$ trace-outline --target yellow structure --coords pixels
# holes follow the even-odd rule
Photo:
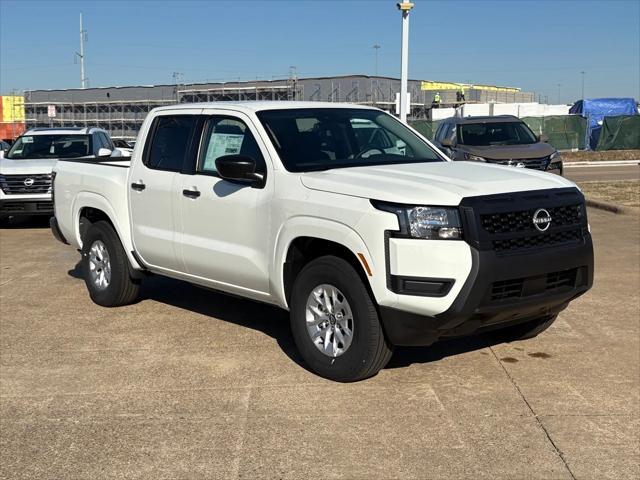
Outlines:
[[[421,81],[421,90],[425,91],[429,91],[433,90],[437,91],[442,90],[459,90],[470,89],[499,92],[516,93],[521,92],[520,88],[494,86],[488,85],[477,85],[457,83],[447,82]]]
[[[25,122],[25,115],[24,96],[2,96],[1,98],[2,102],[1,115],[0,121],[4,123]]]

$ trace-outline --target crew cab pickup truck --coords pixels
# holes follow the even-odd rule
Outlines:
[[[481,332],[499,332],[501,339],[531,338],[549,327],[568,303],[592,287],[593,252],[583,194],[571,181],[548,173],[475,162],[453,162],[415,131],[383,111],[367,107],[329,103],[281,102],[186,104],[154,109],[143,123],[132,159],[120,162],[90,163],[71,160],[59,161],[54,170],[55,217],[50,221],[54,237],[79,249],[89,296],[99,305],[111,307],[134,303],[141,283],[148,274],[163,275],[288,309],[294,341],[311,371],[337,381],[356,381],[376,374],[389,360],[395,345],[428,346],[439,339]]]
[[[28,131],[18,138],[7,152],[0,153],[0,221],[12,216],[52,215],[53,205],[51,197],[51,174],[53,167],[58,159],[101,158],[122,156],[114,146],[105,130],[91,127],[87,128],[35,128]]]

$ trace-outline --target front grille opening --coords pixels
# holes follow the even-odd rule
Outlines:
[[[533,222],[533,216],[536,209],[530,209],[519,211],[484,214],[480,216],[482,228],[487,232],[491,234],[499,234],[526,231],[536,231]],[[552,226],[565,226],[579,223],[582,219],[582,206],[579,204],[570,206],[552,207],[546,209],[549,213],[552,219]]]
[[[547,274],[546,283],[546,291],[555,290],[560,289],[564,287],[575,287],[578,268],[571,269]]]
[[[4,193],[8,195],[17,194],[45,194],[51,192],[51,174],[22,175],[4,175],[0,176],[0,187]]]
[[[491,291],[491,301],[497,301],[512,298],[519,298],[522,294],[524,279],[516,279],[514,280],[506,280],[493,283]]]
[[[583,228],[574,229],[544,234],[517,237],[501,240],[494,240],[492,243],[495,252],[502,253],[529,249],[533,248],[566,243],[572,243],[582,241],[584,235]]]
[[[503,280],[494,282],[491,286],[490,294],[488,296],[489,303],[530,297],[535,295],[560,293],[563,291],[570,291],[575,288],[581,286],[586,285],[587,273],[586,267],[575,268],[539,275],[517,279]]]

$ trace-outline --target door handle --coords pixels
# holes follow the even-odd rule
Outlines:
[[[201,192],[197,190],[192,190],[184,189],[182,192],[184,196],[188,197],[189,198],[194,198],[192,199],[198,198],[201,194]]]
[[[131,182],[131,188],[134,190],[139,191],[143,191],[146,187],[147,186],[143,183],[142,182],[138,183],[133,182],[132,184]]]

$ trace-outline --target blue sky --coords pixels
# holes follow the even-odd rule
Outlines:
[[[74,54],[78,49],[78,13],[83,10],[88,37],[86,46],[87,72],[91,86],[173,83],[172,72],[181,72],[186,82],[283,77],[294,64],[300,76],[374,73],[374,44],[380,44],[378,73],[391,76],[399,76],[400,16],[392,0],[186,1],[34,1],[0,0],[0,92],[6,94],[18,89],[79,87],[79,65],[74,64]],[[416,0],[410,21],[410,78],[517,86],[547,96],[550,102],[558,101],[558,83],[562,103],[580,98],[581,70],[585,70],[585,92],[587,97],[616,96],[640,97],[640,0],[550,0],[456,1]]]

